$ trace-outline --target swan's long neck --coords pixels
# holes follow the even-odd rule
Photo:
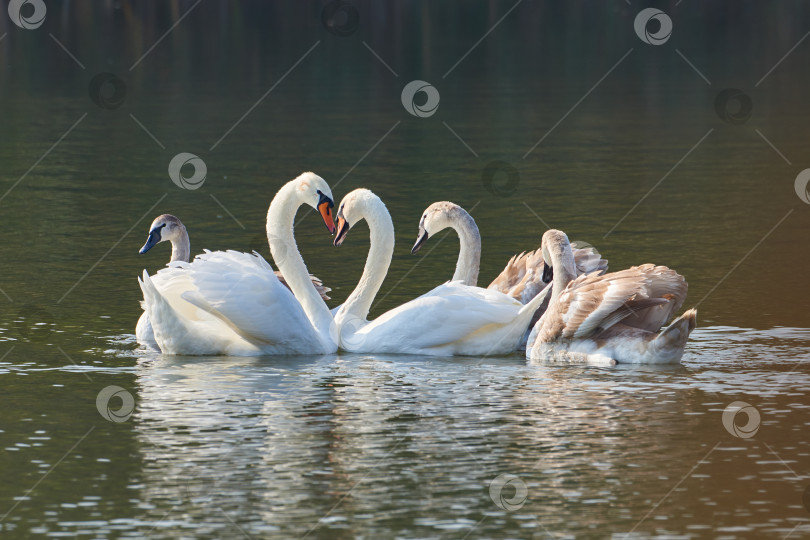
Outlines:
[[[267,213],[266,230],[272,256],[277,268],[281,272],[294,295],[301,305],[310,321],[316,329],[329,328],[333,321],[329,310],[310,279],[308,270],[299,252],[294,237],[293,227],[296,211],[303,204],[296,194],[297,183],[291,182],[282,187],[272,201]]]
[[[555,302],[562,293],[570,281],[576,278],[577,274],[573,252],[571,245],[567,243],[557,247],[551,254],[553,268],[552,297],[550,302]]]
[[[480,269],[481,241],[479,230],[473,219],[467,212],[455,214],[451,222],[451,226],[458,234],[460,242],[460,249],[456,267],[452,280],[461,280],[467,285],[476,286]]]
[[[363,273],[356,287],[346,301],[343,307],[344,317],[350,315],[366,320],[373,301],[385,278],[391,262],[395,242],[393,225],[390,214],[381,200],[375,198],[367,201],[367,208],[365,212],[365,217],[370,230],[370,247]]]
[[[190,242],[186,227],[181,226],[179,235],[179,238],[172,238],[171,241],[172,249],[170,262],[178,261],[189,262],[190,254]]]

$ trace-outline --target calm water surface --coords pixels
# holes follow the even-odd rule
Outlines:
[[[806,278],[810,208],[795,195],[794,178],[808,163],[810,44],[799,45],[760,85],[760,80],[810,28],[807,4],[785,2],[778,8],[752,3],[659,5],[673,17],[675,33],[664,47],[645,45],[632,30],[636,6],[540,2],[522,4],[448,75],[447,71],[513,4],[481,3],[464,12],[448,3],[358,3],[359,27],[350,37],[336,37],[321,26],[321,4],[218,3],[205,1],[133,69],[129,69],[193,3],[167,2],[166,12],[133,4],[48,6],[48,18],[39,30],[19,30],[2,12],[0,60],[0,223],[0,537],[167,538],[648,538],[797,538],[810,535],[810,444],[810,317]],[[458,250],[456,238],[438,234],[416,258],[409,253],[423,208],[445,198],[471,209],[483,235],[482,283],[494,278],[511,254],[536,247],[547,223],[596,246],[616,269],[651,261],[684,273],[691,286],[686,306],[699,306],[699,323],[680,366],[603,368],[528,366],[520,353],[500,358],[435,358],[338,354],[321,357],[163,357],[137,347],[132,334],[140,312],[137,274],[158,269],[168,260],[168,245],[138,256],[153,216],[170,211],[185,221],[193,249],[257,249],[269,257],[262,219],[277,188],[306,169],[330,181],[337,200],[354,187],[370,187],[386,201],[397,228],[397,250],[373,317],[450,278]],[[296,236],[309,269],[334,289],[330,307],[344,301],[360,275],[368,243],[364,224],[337,250],[315,213],[302,210]],[[204,186],[195,192],[178,189],[166,175],[169,160],[180,151],[197,153],[209,168]],[[411,117],[400,104],[400,91],[412,79],[430,81],[441,93],[440,109],[430,118]],[[117,73],[127,86],[126,98],[117,109],[100,109],[88,97],[88,81],[99,72]],[[115,384],[135,399],[132,416],[121,422],[105,420],[95,403],[101,390]],[[732,86],[753,101],[751,116],[737,124],[723,121],[715,110],[716,95]],[[503,173],[488,190],[481,171],[494,160],[516,167],[518,182],[510,194]],[[217,145],[218,140],[317,42],[311,53]],[[723,425],[723,412],[734,401],[753,406],[733,424]],[[561,123],[555,125],[615,64],[615,69]],[[84,65],[83,70],[54,42],[55,37]]]

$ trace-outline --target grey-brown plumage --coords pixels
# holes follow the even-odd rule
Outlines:
[[[682,305],[686,297],[688,287],[684,278],[676,272],[666,267],[647,264],[608,274],[575,276],[572,250],[566,235],[560,231],[550,230],[543,235],[542,251],[553,268],[552,292],[547,310],[535,326],[527,346],[527,355],[531,360],[576,361],[605,363],[618,362],[645,363],[676,362],[680,360],[689,334],[696,326],[696,310],[689,310],[662,331],[663,326]]]
[[[511,258],[502,272],[490,284],[487,288],[500,291],[515,298],[525,304],[542,291],[547,284],[543,279],[544,260],[541,247],[534,251],[524,252]],[[608,270],[608,261],[602,258],[595,248],[589,246],[581,248],[574,248],[573,251],[577,275],[595,274],[600,276]],[[549,302],[544,302],[536,312],[531,322],[532,326],[537,322],[547,308]]]

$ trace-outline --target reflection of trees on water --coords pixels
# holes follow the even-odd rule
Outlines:
[[[401,71],[431,64],[443,72],[460,54],[503,16],[505,5],[497,0],[458,4],[446,2],[356,1],[360,28],[346,39],[329,34],[321,23],[321,11],[327,2],[201,1],[166,38],[150,63],[152,68],[139,71],[133,81],[137,85],[149,80],[213,77],[224,85],[266,81],[268,67],[279,76],[289,65],[270,65],[278,53],[298,57],[317,39],[367,41]],[[49,3],[46,20],[41,30],[52,33],[87,66],[117,66],[123,73],[196,3],[192,0],[159,2],[110,1]],[[481,47],[502,52],[504,46],[519,44],[522,51],[556,51],[561,60],[581,58],[583,53],[614,43],[625,45],[633,38],[632,23],[638,7],[619,2],[544,2],[524,3],[518,7],[519,16],[505,18],[503,32],[509,39],[484,42]],[[745,27],[767,28],[779,35],[802,35],[807,27],[810,13],[785,6],[759,6],[740,2],[710,3],[691,8],[671,0],[655,6],[671,14],[700,12],[700,16],[677,20],[673,33],[688,33],[690,51],[711,51],[727,45],[731,34],[751,35]],[[65,62],[64,52],[48,39],[28,39],[18,35],[8,17],[0,17],[0,34],[9,32],[0,51],[9,62],[0,62],[0,73],[15,63],[37,58],[26,75],[34,79],[63,78],[77,66]],[[734,40],[736,59],[779,58],[786,50],[780,40]],[[359,63],[350,61],[366,51],[331,47],[329,63],[338,56],[347,55],[341,69],[352,70]],[[171,74],[153,68],[169,57],[174,67]],[[670,54],[673,67],[683,61]],[[542,71],[550,62],[538,62],[537,69]],[[309,85],[310,91],[319,91],[317,85]],[[227,76],[240,74],[234,81]],[[498,55],[508,61],[509,55]],[[309,76],[317,77],[316,69]]]

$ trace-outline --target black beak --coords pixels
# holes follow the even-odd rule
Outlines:
[[[544,263],[543,273],[542,278],[545,283],[549,283],[552,281],[553,277],[553,267],[548,265],[547,263]]]
[[[345,238],[350,228],[349,224],[339,213],[337,227],[337,231],[333,243],[334,246],[340,246]]]
[[[419,250],[424,242],[428,239],[429,235],[427,231],[424,228],[420,227],[419,234],[415,244],[414,245],[411,250],[411,254],[416,254]]]
[[[139,251],[140,254],[144,254],[161,241],[161,234],[160,232],[161,228],[156,228],[150,231],[147,241]]]

